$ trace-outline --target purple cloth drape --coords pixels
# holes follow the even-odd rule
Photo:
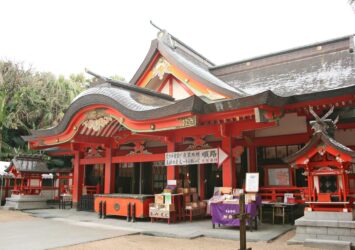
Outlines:
[[[240,224],[240,220],[238,219],[233,219],[231,215],[238,214],[241,207],[237,204],[230,204],[216,203],[212,203],[211,206],[212,223],[215,224],[222,224],[228,226],[239,226]],[[246,211],[245,212],[249,214],[250,214],[251,218],[255,218],[257,215],[257,204],[255,203],[245,204]],[[249,223],[247,219],[247,224]]]

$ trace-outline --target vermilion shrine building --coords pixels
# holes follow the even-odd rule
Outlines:
[[[180,179],[189,182],[192,187],[197,187],[200,198],[209,198],[215,186],[243,187],[246,172],[260,172],[261,193],[264,199],[276,199],[292,191],[300,202],[307,192],[308,180],[304,169],[285,163],[282,159],[297,152],[312,138],[313,134],[309,121],[314,119],[309,107],[320,117],[334,106],[333,118],[340,116],[334,136],[335,140],[349,148],[355,149],[355,79],[354,66],[355,62],[353,36],[345,37],[224,65],[216,65],[169,33],[160,31],[157,39],[152,41],[149,51],[130,82],[126,83],[98,76],[102,83],[83,92],[73,100],[60,124],[52,129],[33,131],[31,136],[25,137],[32,149],[51,149],[52,154],[74,155],[73,201],[78,203],[84,188],[103,193],[126,193],[149,194],[161,192],[169,179]],[[220,147],[229,156],[219,168],[216,164],[207,164],[180,166],[164,166],[165,153]],[[337,178],[326,179],[334,186],[330,192],[339,192]],[[350,194],[355,191],[355,183],[347,189]],[[351,162],[347,174],[353,176]]]

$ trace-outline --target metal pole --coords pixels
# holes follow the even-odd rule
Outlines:
[[[251,250],[251,248],[247,248],[246,245],[246,219],[247,215],[245,212],[245,195],[244,193],[240,195],[240,201],[239,199],[240,207],[239,215],[240,223],[240,250]]]
[[[246,195],[242,194],[240,196],[240,232],[240,250],[246,250],[246,232],[245,217],[245,196]]]

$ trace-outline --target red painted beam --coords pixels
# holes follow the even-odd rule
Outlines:
[[[252,139],[255,146],[265,146],[286,145],[302,144],[306,143],[310,138],[310,136],[308,133],[304,133],[302,134],[282,135],[278,136],[260,137],[256,137]],[[243,139],[239,139],[235,141],[237,145],[248,146],[247,142]]]
[[[191,96],[195,94],[190,90],[192,89],[189,88],[183,83],[179,80],[177,79],[175,79],[178,84]]]
[[[104,164],[105,162],[105,158],[103,157],[101,158],[88,158],[80,159],[80,164],[83,165],[101,164]]]
[[[170,76],[168,81],[169,83],[169,95],[172,96],[173,96],[174,92],[173,94],[173,84],[172,79]]]
[[[350,129],[355,128],[355,123],[343,123],[341,124],[337,124],[337,128],[340,129]]]
[[[165,159],[165,154],[141,154],[137,155],[132,155],[120,156],[116,156],[112,157],[112,163],[135,162],[147,162],[160,161],[164,161]]]
[[[74,152],[72,151],[68,152],[70,151],[66,152],[50,152],[46,153],[47,155],[52,156],[63,156],[74,155]]]
[[[165,82],[162,82],[160,86],[157,90],[157,92],[162,92],[163,89],[169,81],[169,78],[168,78],[163,81]]]
[[[91,136],[81,135],[76,135],[72,140],[73,143],[90,144],[102,144],[109,145],[113,142],[112,138],[102,137]]]

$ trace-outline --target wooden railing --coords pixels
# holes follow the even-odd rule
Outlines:
[[[94,186],[83,186],[84,189],[86,189],[86,194],[91,195],[95,194],[99,194],[100,192],[100,185],[98,184]]]
[[[274,202],[279,201],[284,201],[284,194],[287,193],[292,193],[295,198],[296,202],[299,203],[303,204],[308,195],[307,192],[307,188],[305,187],[263,187],[259,188],[259,194],[262,198],[263,201],[270,201]]]

